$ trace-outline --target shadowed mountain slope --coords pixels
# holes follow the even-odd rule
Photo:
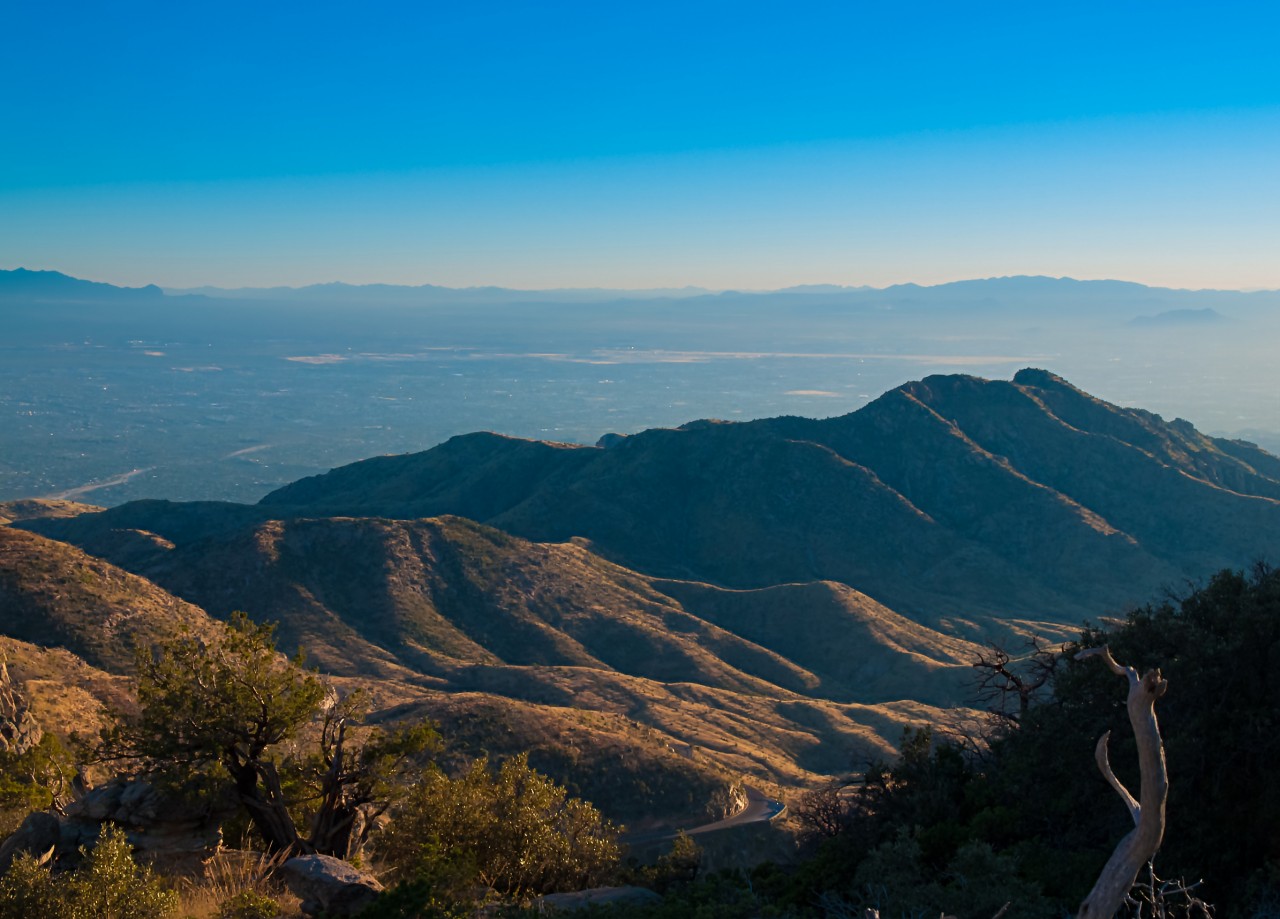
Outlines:
[[[131,505],[72,521],[43,521],[42,526],[134,571],[221,618],[240,608],[259,620],[279,620],[282,644],[302,648],[327,672],[351,675],[437,674],[459,662],[522,667],[580,667],[617,672],[660,682],[694,682],[735,692],[772,693],[782,690],[850,701],[877,702],[909,696],[939,702],[952,701],[975,648],[903,618],[844,585],[792,584],[755,592],[727,592],[699,583],[655,580],[602,559],[581,545],[534,543],[460,517],[413,520],[354,518],[270,520],[224,531],[217,522],[207,536],[183,539],[187,524],[145,537],[131,523],[153,524],[154,504],[146,503],[134,520]],[[839,654],[812,655],[812,667],[802,663],[805,645],[820,635],[839,641]]]
[[[0,527],[0,634],[26,642],[67,649],[95,667],[117,674],[132,671],[134,645],[146,646],[187,629],[197,633],[210,626],[205,612],[179,599],[154,584],[69,545],[8,527]]]
[[[367,689],[380,721],[435,718],[455,740],[454,755],[531,751],[536,765],[588,795],[616,819],[697,822],[731,809],[741,777],[772,790],[814,784],[857,763],[888,755],[907,724],[956,724],[967,716],[918,701],[954,699],[974,648],[909,622],[840,584],[806,584],[737,593],[694,582],[656,581],[606,562],[577,544],[537,545],[461,518],[400,521],[349,518],[263,522],[228,531],[216,506],[212,536],[177,543],[150,531],[105,528],[102,520],[124,511],[85,515],[105,555],[117,549],[155,578],[220,615],[241,607],[260,620],[279,620],[282,647],[301,646],[341,687]],[[58,727],[94,729],[102,723],[103,703],[128,706],[127,685],[89,668],[77,653],[115,673],[126,672],[132,646],[187,627],[207,627],[206,612],[79,549],[13,528],[0,528],[0,649],[18,657],[15,674]],[[839,654],[807,649],[795,636],[820,630],[841,647]],[[137,522],[152,522],[155,506],[144,505]],[[23,639],[68,650],[38,650]]]
[[[1074,622],[1144,600],[1164,586],[1280,552],[1280,460],[1249,444],[1206,437],[1187,424],[1099,401],[1046,371],[1023,370],[1009,383],[953,374],[905,384],[853,414],[819,421],[787,417],[744,423],[701,422],[616,439],[606,448],[542,444],[487,434],[459,436],[426,453],[366,460],[278,489],[259,504],[275,516],[347,514],[410,518],[445,513],[470,517],[535,540],[587,539],[595,552],[631,568],[662,577],[706,581],[738,589],[820,580],[842,582],[907,615],[932,624],[1011,616]]]

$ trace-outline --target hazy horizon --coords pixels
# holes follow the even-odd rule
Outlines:
[[[0,407],[11,422],[0,436],[0,498],[87,493],[103,504],[139,498],[254,500],[286,482],[371,455],[420,451],[458,434],[484,430],[544,440],[593,443],[602,435],[684,424],[699,418],[748,419],[783,415],[822,417],[855,411],[897,385],[935,373],[964,373],[1004,380],[1023,367],[1046,368],[1101,399],[1191,421],[1205,433],[1240,437],[1280,450],[1279,369],[1271,346],[1280,332],[1280,293],[1170,290],[1123,283],[1011,278],[926,287],[776,292],[640,294],[403,288],[323,288],[185,297],[99,287],[69,278],[0,273],[0,309],[7,318],[0,373]]]
[[[391,282],[383,280],[352,281],[342,278],[288,282],[281,281],[258,284],[242,284],[234,281],[212,282],[181,286],[162,284],[143,276],[125,281],[78,275],[59,266],[0,265],[0,271],[18,271],[59,273],[72,278],[126,288],[158,287],[168,294],[180,294],[209,289],[231,292],[281,290],[301,290],[311,287],[369,287],[440,288],[459,291],[495,289],[541,293],[600,291],[630,293],[669,292],[724,293],[768,293],[821,291],[826,292],[869,290],[883,291],[896,287],[917,287],[928,288],[982,281],[1029,280],[1063,281],[1084,283],[1113,282],[1181,292],[1214,292],[1263,293],[1280,292],[1280,287],[1177,287],[1135,278],[1115,277],[1080,277],[1062,274],[1038,274],[962,275],[929,282],[907,279],[884,284],[833,281],[817,279],[803,280],[780,287],[751,288],[741,285],[719,287],[691,284],[658,283],[642,287],[618,287],[569,283],[564,285],[543,287],[510,286],[483,282],[461,286],[446,285],[432,278]]]

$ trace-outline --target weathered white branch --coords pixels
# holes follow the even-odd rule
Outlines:
[[[1162,679],[1159,670],[1151,670],[1140,678],[1134,668],[1122,666],[1115,661],[1107,647],[1082,650],[1076,659],[1099,657],[1114,673],[1125,677],[1129,685],[1127,709],[1137,742],[1141,782],[1140,801],[1136,801],[1112,773],[1107,755],[1108,732],[1099,742],[1094,754],[1104,777],[1121,796],[1135,822],[1135,828],[1121,840],[1077,914],[1077,919],[1112,919],[1136,881],[1140,869],[1154,856],[1162,841],[1165,825],[1165,808],[1168,786],[1164,752],[1154,708],[1155,702],[1167,692],[1167,682]]]
[[[1138,825],[1141,809],[1141,805],[1122,784],[1115,775],[1109,763],[1108,743],[1111,732],[1107,731],[1100,738],[1095,749],[1095,759],[1103,776],[1121,797],[1129,811],[1135,825]]]
[[[1131,685],[1136,676],[1136,671],[1132,668],[1121,666],[1110,653],[1109,646],[1103,646],[1081,650],[1075,656],[1077,660],[1081,660],[1098,657],[1117,675],[1125,677],[1130,680]]]

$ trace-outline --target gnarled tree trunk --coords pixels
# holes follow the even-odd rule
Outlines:
[[[1125,677],[1129,684],[1127,710],[1137,741],[1140,771],[1140,801],[1135,799],[1116,777],[1109,764],[1107,745],[1110,731],[1100,738],[1095,751],[1095,758],[1104,777],[1123,799],[1136,827],[1119,843],[1091,891],[1079,908],[1077,919],[1112,919],[1135,882],[1139,871],[1155,854],[1161,844],[1165,827],[1165,809],[1168,787],[1164,750],[1154,709],[1154,703],[1166,693],[1167,685],[1157,668],[1140,677],[1134,668],[1118,665],[1106,646],[1080,651],[1076,659],[1099,656],[1115,674]]]

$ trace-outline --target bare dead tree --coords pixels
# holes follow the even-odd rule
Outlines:
[[[1079,651],[1077,659],[1098,657],[1116,674],[1128,681],[1127,711],[1137,742],[1140,772],[1140,801],[1135,799],[1114,774],[1108,758],[1109,731],[1100,738],[1095,750],[1095,758],[1103,776],[1125,803],[1136,826],[1117,846],[1092,889],[1079,908],[1076,919],[1111,919],[1125,902],[1143,866],[1149,863],[1161,844],[1165,828],[1165,812],[1168,784],[1164,750],[1154,709],[1155,702],[1165,694],[1168,685],[1156,668],[1139,677],[1135,668],[1118,665],[1106,646]]]
[[[845,782],[833,781],[804,793],[792,809],[792,813],[800,821],[804,835],[819,838],[834,838],[846,830],[849,822],[849,808],[844,798]]]
[[[1161,879],[1156,875],[1153,864],[1149,860],[1145,877],[1137,881],[1126,902],[1134,908],[1136,919],[1214,919],[1214,907],[1194,895],[1201,882],[1187,883],[1181,879],[1176,881]]]
[[[1055,671],[1060,657],[1054,650],[1039,638],[1034,636],[1026,641],[1026,654],[1016,658],[998,642],[990,642],[990,651],[983,651],[972,665],[979,673],[976,683],[975,704],[983,706],[995,718],[1009,727],[1016,726],[1025,716],[1038,691],[1045,687]]]

